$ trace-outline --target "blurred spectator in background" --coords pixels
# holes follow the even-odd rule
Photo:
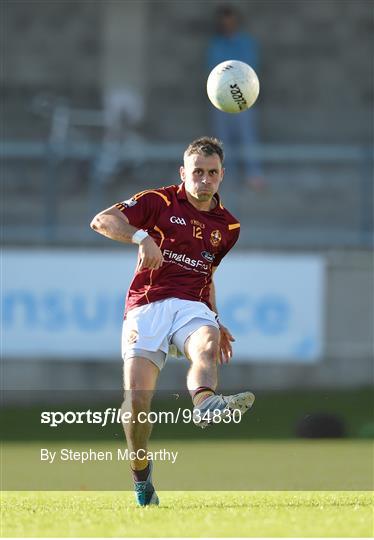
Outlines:
[[[238,186],[239,179],[244,174],[246,186],[257,191],[264,189],[265,183],[258,160],[251,156],[251,148],[257,144],[257,125],[256,110],[252,108],[240,114],[226,114],[213,107],[212,114],[212,126],[214,135],[223,141],[228,156],[232,156],[226,162],[226,178],[230,180],[230,184],[242,188],[243,182]],[[259,61],[259,46],[257,40],[239,29],[239,14],[233,6],[222,6],[217,9],[216,16],[216,34],[211,38],[208,48],[208,65],[209,71],[222,61],[235,59],[247,63],[257,72]],[[245,157],[241,159],[235,158],[235,151],[242,147]]]
[[[129,147],[143,141],[143,138],[137,133],[137,129],[144,116],[144,103],[141,97],[134,91],[130,88],[113,88],[104,94],[103,100],[104,114],[104,135],[101,150],[95,161],[93,175],[100,182],[104,184],[110,182],[118,170],[121,164],[121,160],[126,153],[126,146]]]

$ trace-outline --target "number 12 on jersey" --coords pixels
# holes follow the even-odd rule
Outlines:
[[[202,231],[201,227],[197,225],[193,225],[193,237],[197,238],[198,239],[203,239],[202,232]]]

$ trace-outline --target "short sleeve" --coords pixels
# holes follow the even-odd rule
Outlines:
[[[227,227],[229,228],[226,242],[225,243],[222,248],[222,250],[215,254],[214,262],[213,266],[215,267],[218,266],[226,255],[233,247],[236,243],[239,237],[240,231],[240,224],[234,224],[235,228],[230,231],[230,225]]]
[[[171,204],[167,195],[161,192],[154,190],[146,190],[148,191],[138,193],[131,198],[127,200],[120,202],[115,205],[127,218],[131,226],[147,230],[154,227],[162,210]]]

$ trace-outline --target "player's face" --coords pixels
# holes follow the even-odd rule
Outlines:
[[[180,175],[182,180],[185,184],[185,188],[188,193],[199,201],[202,202],[211,200],[213,196],[218,190],[223,178],[224,172],[219,156],[216,154],[209,156],[205,156],[197,154],[184,157],[184,165],[180,169]]]

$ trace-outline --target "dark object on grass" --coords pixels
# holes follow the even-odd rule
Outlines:
[[[346,436],[346,431],[344,423],[342,419],[335,415],[326,413],[314,413],[305,415],[296,425],[296,436],[303,438],[342,438]]]

